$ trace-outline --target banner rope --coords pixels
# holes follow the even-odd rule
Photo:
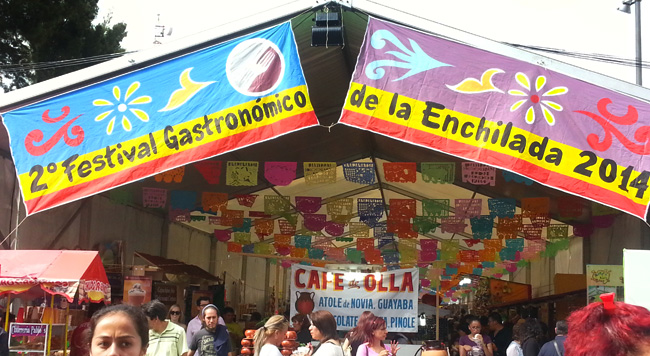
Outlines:
[[[9,237],[14,233],[27,218],[28,217],[24,217],[17,225],[14,229],[9,232],[5,238],[1,241],[0,240],[0,245],[4,244]]]

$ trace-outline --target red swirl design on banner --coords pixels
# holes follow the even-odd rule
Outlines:
[[[607,106],[613,102],[608,98],[603,98],[597,103],[597,108],[602,117],[594,113],[583,111],[575,111],[589,117],[601,125],[605,133],[605,137],[601,140],[597,134],[592,133],[587,136],[587,143],[594,149],[601,152],[610,149],[612,142],[612,134],[631,152],[640,155],[646,155],[650,153],[650,126],[642,126],[637,129],[634,134],[634,139],[643,144],[639,144],[631,141],[611,123],[628,126],[637,123],[638,119],[638,111],[632,105],[628,105],[628,109],[625,115],[621,116],[616,116],[608,111]]]
[[[44,137],[43,132],[37,129],[30,132],[25,139],[25,149],[33,156],[39,156],[48,152],[63,138],[65,143],[69,146],[74,147],[78,146],[83,142],[85,135],[83,128],[78,125],[70,127],[81,115],[81,114],[69,121],[55,132],[53,136],[43,144],[39,146],[34,145],[34,143],[38,143],[42,141]],[[49,115],[49,109],[44,111],[42,115],[42,119],[45,123],[50,124],[56,123],[67,117],[70,111],[69,106],[64,106],[61,110],[63,114],[52,119]],[[68,128],[74,138],[71,138],[68,134]]]

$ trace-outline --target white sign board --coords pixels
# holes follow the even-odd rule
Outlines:
[[[650,250],[634,250],[624,249],[623,254],[624,277],[625,299],[625,303],[641,306],[650,309],[650,283],[648,283],[648,261],[650,261]]]
[[[395,332],[417,332],[418,293],[419,273],[416,268],[373,273],[346,272],[294,264],[292,268],[291,289],[291,316],[298,314],[308,314],[314,311],[326,310],[332,313],[337,321],[337,330],[349,330],[357,325],[358,317],[367,310],[385,319],[388,331]]]

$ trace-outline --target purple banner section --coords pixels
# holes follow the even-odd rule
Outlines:
[[[10,332],[12,336],[27,336],[31,337],[36,336],[45,336],[47,331],[47,325],[41,324],[14,323],[12,323],[10,327]]]
[[[368,29],[372,33],[370,46],[396,55],[373,61],[369,56],[359,56],[353,82],[381,88],[386,91],[423,101],[437,101],[456,111],[490,120],[499,120],[506,124],[510,122],[534,134],[584,150],[598,151],[600,157],[616,160],[619,165],[628,166],[650,170],[650,112],[649,103],[545,69],[543,61],[535,65],[501,55],[467,46],[371,18]],[[387,76],[388,68],[401,70],[402,77]]]
[[[650,103],[546,68],[543,57],[531,63],[473,47],[395,24],[371,18],[346,100],[340,122],[349,125],[513,172],[555,188],[584,197],[644,218],[650,198],[648,187],[650,173]]]

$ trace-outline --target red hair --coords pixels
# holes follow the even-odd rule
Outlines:
[[[366,329],[366,324],[372,321],[375,316],[372,312],[368,311],[364,311],[360,316],[358,320],[357,326],[352,329],[345,337],[349,339],[350,343],[357,342],[361,343],[366,342],[367,337],[365,333]]]
[[[384,318],[377,316],[372,317],[374,318],[369,319],[365,326],[366,343],[367,342],[372,343],[373,339],[373,333],[374,331],[386,326],[386,322]],[[380,343],[383,347],[383,343],[380,339]]]
[[[614,308],[607,310],[602,303],[593,303],[572,313],[568,318],[569,330],[565,345],[567,355],[576,356],[625,356],[635,351],[646,342],[650,336],[650,312],[645,308],[621,302],[614,302]]]

